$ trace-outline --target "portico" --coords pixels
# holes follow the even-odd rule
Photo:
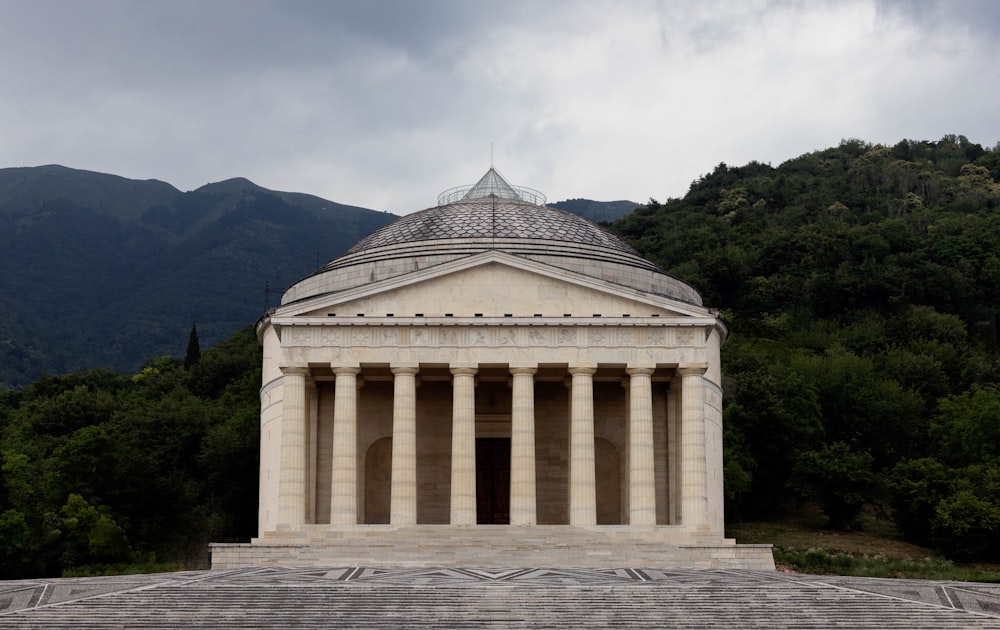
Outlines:
[[[719,514],[710,515],[707,504],[709,477],[702,472],[695,483],[669,485],[670,477],[696,473],[705,466],[683,465],[684,450],[656,465],[656,456],[668,454],[670,435],[694,435],[700,442],[689,445],[688,458],[705,457],[705,436],[692,425],[703,422],[694,405],[683,406],[682,395],[703,397],[705,365],[631,367],[618,364],[577,365],[552,363],[451,365],[431,359],[414,365],[368,364],[362,367],[287,365],[281,368],[285,384],[280,422],[283,438],[276,461],[267,462],[265,477],[277,472],[278,513],[261,512],[262,527],[276,530],[293,529],[306,524],[355,525],[476,524],[479,504],[496,498],[478,497],[477,478],[486,474],[476,461],[482,440],[507,440],[508,459],[499,470],[507,475],[509,492],[505,522],[512,525],[563,524],[689,525],[705,531]],[[600,440],[605,459],[610,452],[620,463],[617,470],[605,470],[599,520],[595,443]],[[670,386],[681,369],[698,377],[688,392]],[[602,413],[595,427],[595,388]],[[386,445],[389,455],[388,472],[382,467]],[[364,415],[366,428],[358,430],[360,415]],[[685,490],[695,497],[684,502]],[[328,436],[329,446],[318,442]]]

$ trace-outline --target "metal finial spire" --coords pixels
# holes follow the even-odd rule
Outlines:
[[[492,165],[487,172],[476,184],[456,187],[445,191],[438,196],[438,206],[463,200],[485,199],[494,198],[528,202],[537,205],[544,205],[546,201],[545,196],[538,191],[526,187],[511,186]]]

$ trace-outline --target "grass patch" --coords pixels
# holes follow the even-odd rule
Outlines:
[[[783,570],[820,575],[836,575],[887,578],[900,578],[987,582],[1000,582],[1000,568],[989,565],[957,565],[949,560],[938,557],[929,557],[918,559],[879,555],[875,555],[818,548],[800,549],[775,546],[774,553],[776,565]]]
[[[840,575],[847,576],[989,582],[1000,582],[1000,565],[984,563],[958,564],[944,558],[934,550],[898,540],[894,527],[886,519],[868,515],[862,518],[858,529],[851,531],[835,531],[822,528],[826,520],[809,511],[803,511],[772,521],[744,523],[734,523],[727,526],[727,535],[741,543],[769,543],[773,545],[775,562],[778,570],[821,575]]]

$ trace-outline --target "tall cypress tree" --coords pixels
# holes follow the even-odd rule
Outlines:
[[[200,346],[196,326],[193,322],[188,341],[184,363],[185,369],[189,369],[199,362],[201,357]]]

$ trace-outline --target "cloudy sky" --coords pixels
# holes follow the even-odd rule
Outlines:
[[[513,183],[542,190],[551,201],[573,198],[647,200],[683,196],[691,181],[721,162],[736,165],[756,160],[774,164],[852,138],[891,144],[905,138],[934,140],[954,132],[990,148],[1000,142],[1000,0],[843,0],[839,1],[707,0],[0,0],[0,167],[58,164],[141,179],[161,179],[183,190],[240,175],[268,188],[310,193],[333,200],[401,214],[432,206],[443,189],[474,182],[493,163]]]

